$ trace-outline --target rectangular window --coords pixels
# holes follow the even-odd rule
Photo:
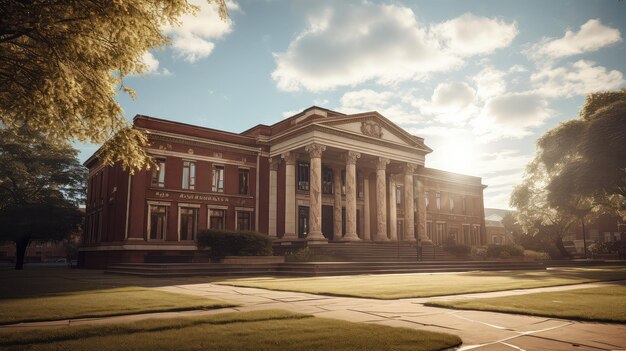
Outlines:
[[[165,240],[166,236],[167,228],[167,206],[157,205],[150,205],[149,208],[150,214],[149,212],[150,219],[149,226],[149,240]]]
[[[179,207],[179,240],[195,240],[197,230],[198,208],[193,208]]]
[[[440,192],[436,192],[436,209],[439,210],[441,209],[441,194]]]
[[[209,212],[209,227],[210,229],[221,230],[225,229],[226,213],[226,211],[222,209],[210,209]]]
[[[224,166],[218,165],[213,165],[212,170],[212,192],[218,192],[223,193],[224,191]]]
[[[429,206],[429,192],[427,191],[425,191],[424,194],[425,202],[425,206],[427,210]]]
[[[182,187],[182,189],[186,189],[193,190],[195,189],[195,162],[191,161],[184,161],[183,164]]]
[[[346,174],[345,170],[342,170],[341,175],[341,193],[342,195],[346,195]]]
[[[310,167],[309,163],[303,162],[298,162],[297,181],[297,190],[306,191],[310,190],[309,189],[310,169]]]
[[[403,187],[397,186],[396,189],[396,205],[398,206],[402,205],[402,203]]]
[[[466,199],[464,195],[462,197],[462,211],[464,215],[466,212]]]
[[[322,193],[325,194],[333,194],[333,171],[327,167],[323,167],[322,172]]]
[[[450,212],[453,212],[454,208],[454,200],[451,194],[449,201],[450,208]]]
[[[237,230],[242,231],[248,231],[253,230],[252,220],[253,218],[253,212],[249,211],[238,211],[237,214]]]
[[[436,223],[436,238],[437,236],[436,243],[439,244],[443,244],[445,241],[445,223]]]
[[[155,160],[155,161],[157,165],[153,168],[151,184],[154,187],[164,187],[165,173],[165,164],[166,162],[164,158],[159,158]]]
[[[249,193],[249,170],[247,169],[239,169],[239,194],[242,195],[248,195]]]

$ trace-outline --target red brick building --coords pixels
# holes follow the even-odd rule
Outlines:
[[[267,234],[282,245],[306,242],[310,245],[336,241],[406,241],[407,245],[419,238],[425,243],[441,244],[451,236],[456,242],[474,245],[485,244],[483,188],[480,178],[425,168],[425,156],[432,151],[421,138],[409,134],[376,112],[348,115],[317,107],[311,108],[271,126],[259,125],[238,134],[137,115],[133,126],[148,133],[150,143],[149,152],[161,167],[129,174],[118,166],[104,167],[95,154],[85,162],[89,172],[85,238],[79,255],[82,266],[101,268],[116,262],[146,262],[155,256],[196,261],[205,259],[205,255],[198,253],[194,242],[197,231],[208,227],[235,230],[255,230]]]

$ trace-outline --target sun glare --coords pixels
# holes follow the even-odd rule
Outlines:
[[[477,175],[480,153],[479,147],[472,138],[465,138],[457,136],[453,136],[444,139],[439,146],[434,147],[434,152],[429,156],[428,163],[433,167],[452,172],[473,175]]]

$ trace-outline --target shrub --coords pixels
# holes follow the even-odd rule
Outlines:
[[[329,262],[336,261],[336,259],[330,256],[317,254],[312,250],[307,247],[295,251],[287,253],[285,256],[285,261],[288,262]]]
[[[544,252],[529,250],[524,250],[523,255],[526,259],[527,258],[535,260],[547,260],[551,257],[547,254],[549,253]]]
[[[487,256],[491,258],[502,258],[519,257],[523,257],[523,247],[516,245],[489,245],[487,248]]]
[[[216,258],[233,255],[234,256],[267,256],[272,255],[272,240],[265,234],[255,232],[237,231],[230,231],[206,229],[199,232],[197,236],[197,244],[199,248],[208,248],[210,256]]]
[[[471,246],[471,257],[482,259],[486,258],[487,254],[487,252],[486,248],[482,247]]]
[[[453,244],[455,245],[444,246],[444,250],[449,253],[457,257],[466,257],[470,254],[471,250],[470,246],[459,244]]]

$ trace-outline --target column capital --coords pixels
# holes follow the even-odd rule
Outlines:
[[[351,165],[355,165],[357,160],[357,159],[361,157],[361,154],[357,152],[352,151],[348,151],[348,152],[344,154],[345,160],[346,160],[346,164]]]
[[[277,171],[282,158],[276,157],[270,157],[268,160],[268,161],[270,165],[270,170],[275,171]]]
[[[417,165],[412,163],[405,163],[403,169],[404,167],[404,171],[405,175],[412,175],[417,167]]]
[[[391,162],[390,161],[388,158],[380,157],[378,157],[376,166],[377,168],[377,170],[385,170],[387,165]]]
[[[326,147],[327,146],[316,143],[311,143],[305,147],[305,151],[309,153],[311,158],[321,158],[322,154],[326,149]]]
[[[297,154],[291,151],[289,151],[282,154],[281,153],[281,158],[285,161],[287,165],[295,165],[295,164],[297,160]]]

